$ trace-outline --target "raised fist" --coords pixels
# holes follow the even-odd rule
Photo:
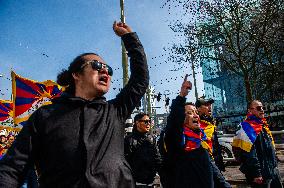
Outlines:
[[[125,34],[132,32],[131,28],[126,24],[121,22],[118,22],[117,24],[116,20],[113,25],[113,29],[116,35],[118,35],[120,37]]]

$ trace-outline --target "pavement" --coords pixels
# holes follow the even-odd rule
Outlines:
[[[245,177],[240,171],[238,166],[231,165],[226,167],[226,171],[223,174],[228,182],[232,185],[233,188],[246,188],[250,187],[245,183]],[[284,182],[284,152],[282,149],[281,151],[277,151],[277,156],[279,160],[278,166],[280,173],[281,179],[282,177],[282,182]]]
[[[248,187],[248,185],[246,185],[245,178],[245,176],[240,172],[239,167],[240,166],[228,166],[227,165],[226,170],[223,174],[228,182],[233,186],[231,187],[237,187],[239,188],[244,187]],[[280,175],[282,179],[282,182],[284,182],[284,163],[282,162],[278,164],[279,172],[280,170]]]
[[[232,188],[248,188],[251,187],[247,185],[245,181],[245,176],[241,173],[239,169],[239,165],[233,165],[233,164],[229,166],[226,166],[226,170],[223,174],[228,182],[232,185]],[[277,152],[277,156],[279,160],[278,166],[282,180],[284,186],[284,150],[278,150]],[[158,175],[155,181],[155,188],[159,188],[161,187],[160,185],[159,178]]]

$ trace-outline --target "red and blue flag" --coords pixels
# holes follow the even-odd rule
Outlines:
[[[63,90],[63,88],[53,81],[49,80],[43,81],[44,82],[39,82],[21,77],[12,71],[12,91],[13,95],[14,115],[14,124],[19,125],[25,126],[26,122],[32,113],[41,106],[46,105],[51,103],[51,99],[53,99],[60,96]]]
[[[272,143],[274,146],[274,143],[271,131],[270,131],[267,123],[265,119],[261,119],[256,117],[253,115],[248,115],[245,121],[240,124],[240,130],[237,131],[235,137],[234,135],[232,146],[235,147],[239,148],[247,152],[250,152],[253,145],[257,137],[262,130],[265,129],[269,136],[271,137]]]
[[[185,151],[191,151],[200,147],[201,146],[203,141],[206,140],[206,134],[205,134],[203,129],[202,129],[198,132],[196,132],[192,130],[186,126],[184,126],[183,129],[183,143]]]
[[[13,105],[12,101],[6,100],[1,100],[0,98],[0,124],[3,125],[9,123],[7,124],[12,124],[13,122]]]

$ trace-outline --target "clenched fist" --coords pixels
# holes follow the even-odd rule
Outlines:
[[[120,37],[125,34],[132,32],[132,30],[127,24],[120,22],[117,23],[116,20],[113,25],[113,29],[116,35],[118,35]]]

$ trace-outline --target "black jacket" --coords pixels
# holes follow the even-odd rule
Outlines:
[[[213,156],[213,160],[211,155],[211,158],[212,166],[214,185],[214,188],[231,188],[231,186],[225,179],[225,178],[221,172],[221,171],[225,171],[225,166],[223,160],[221,148],[220,144],[218,139],[216,130],[214,130],[212,138],[212,148],[213,150],[212,154]],[[200,119],[203,120],[204,120],[209,122],[215,125],[215,124],[214,120],[212,116],[210,117],[204,115],[202,116],[201,114]],[[213,161],[214,159],[214,163]]]
[[[70,187],[116,188],[120,187],[127,188],[135,187],[130,168],[124,157],[124,127],[125,121],[139,102],[148,87],[149,77],[145,53],[136,33],[130,33],[122,36],[126,48],[130,59],[131,76],[128,83],[117,96],[114,100],[108,101],[103,97],[88,101],[81,98],[65,95],[53,101],[53,104],[41,107],[30,118],[27,125],[22,129],[13,145],[8,151],[4,159],[0,161],[0,187],[11,188],[17,187],[22,179],[25,167],[29,163],[35,163],[40,174],[39,179],[40,187],[54,188],[57,187]]]
[[[221,146],[219,143],[218,137],[217,135],[216,128],[213,133],[212,140],[212,149],[213,149],[212,153],[215,163],[220,170],[221,171],[225,171],[225,165],[224,165],[222,153]],[[201,115],[200,118],[200,120],[204,120],[216,126],[214,120],[212,116]]]
[[[169,115],[165,132],[165,140],[167,151],[167,163],[168,167],[166,169],[170,170],[170,173],[167,173],[168,175],[167,179],[172,178],[173,181],[167,182],[167,187],[176,188],[213,188],[213,175],[211,161],[208,153],[205,149],[201,147],[192,151],[186,152],[182,144],[183,125],[185,117],[185,111],[184,107],[186,98],[178,96],[172,102],[170,115]]]
[[[272,141],[265,130],[266,129],[262,129],[262,130],[258,135],[254,143],[250,152],[246,152],[242,150],[238,150],[240,157],[241,164],[240,169],[240,171],[244,173],[246,177],[249,182],[252,182],[254,178],[262,176],[264,180],[271,179],[276,175],[274,170],[277,166],[277,162],[275,150],[273,144],[272,146]]]
[[[158,151],[157,145],[155,140],[154,137],[149,134],[141,133],[139,132],[135,129],[133,129],[133,133],[125,137],[125,155],[126,159],[130,165],[131,166],[134,178],[135,181],[140,183],[149,184],[153,182],[156,174],[158,171],[160,167],[161,163],[161,159],[160,155]]]

